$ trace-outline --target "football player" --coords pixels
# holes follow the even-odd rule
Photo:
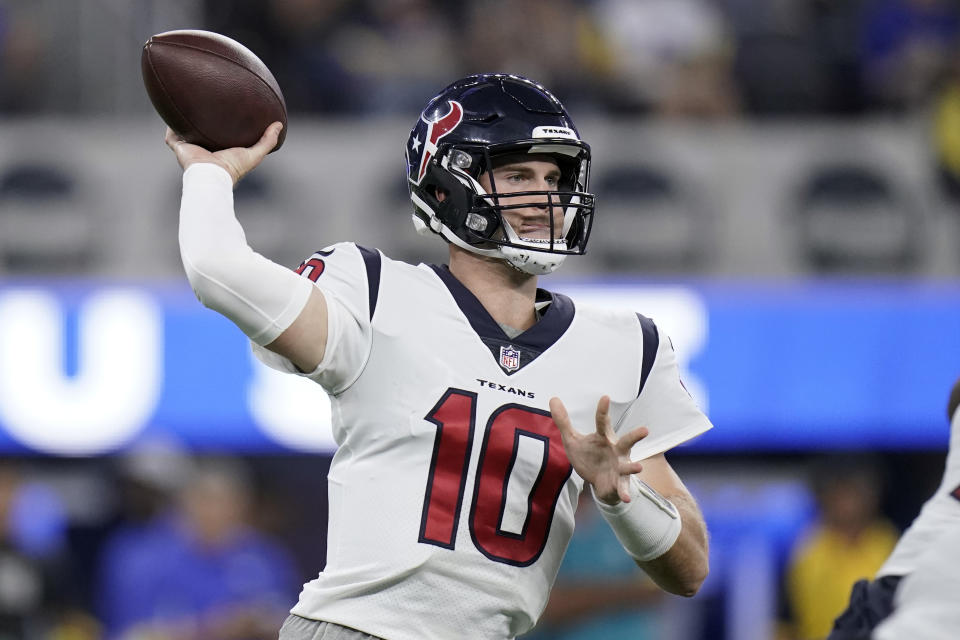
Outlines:
[[[827,640],[868,640],[872,638],[887,640],[909,636],[916,639],[955,638],[960,627],[960,611],[956,599],[960,578],[956,543],[960,525],[960,378],[954,385],[948,401],[947,416],[951,423],[951,435],[942,481],[936,492],[923,506],[919,514],[902,536],[873,581],[861,580],[854,585],[848,607],[837,619]],[[899,611],[881,631],[877,628],[895,608]]]
[[[449,244],[449,264],[412,266],[352,243],[335,244],[313,254],[293,273],[250,250],[232,209],[232,187],[274,147],[280,124],[273,124],[254,147],[211,153],[166,134],[184,172],[179,234],[184,268],[200,302],[230,318],[249,336],[259,357],[270,366],[317,381],[331,396],[337,450],[329,472],[328,563],[321,574],[305,586],[280,638],[510,639],[531,629],[544,607],[573,528],[578,495],[586,485],[627,552],[667,592],[694,595],[709,571],[706,528],[697,505],[663,453],[712,426],[682,386],[670,340],[644,315],[580,308],[565,296],[538,289],[538,279],[587,246],[594,215],[594,197],[589,191],[590,150],[560,102],[541,85],[513,75],[485,74],[456,81],[429,102],[413,128],[406,144],[407,178],[417,231],[438,236]]]

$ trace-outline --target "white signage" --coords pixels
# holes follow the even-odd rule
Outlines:
[[[67,376],[64,370],[64,313],[55,295],[38,289],[9,289],[0,294],[0,421],[14,439],[41,452],[64,455],[85,455],[99,453],[119,447],[133,437],[155,411],[161,389],[162,347],[162,312],[149,296],[131,289],[101,290],[85,301],[78,313],[78,365],[76,375]]]

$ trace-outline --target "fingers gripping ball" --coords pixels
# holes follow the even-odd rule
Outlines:
[[[283,145],[287,128],[287,110],[281,90],[269,69],[255,54],[238,42],[220,34],[198,30],[178,30],[154,35],[144,45],[141,58],[141,67],[145,88],[156,110],[169,127],[187,142],[215,151],[235,147],[249,147],[257,142],[268,125],[279,120],[284,126],[273,152]]]

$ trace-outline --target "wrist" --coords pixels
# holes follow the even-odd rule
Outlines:
[[[236,182],[233,175],[222,164],[205,160],[199,160],[188,164],[184,167],[184,176],[191,175],[201,175],[208,179],[215,181],[229,181],[231,188]]]
[[[633,557],[640,562],[652,560],[666,553],[673,545],[679,536],[682,526],[680,515],[675,505],[636,477],[631,476],[631,502],[622,501],[612,505],[601,501],[591,489],[596,504],[601,514],[611,527],[624,548]]]
[[[618,493],[615,498],[616,502],[610,502],[599,497],[591,485],[592,495],[599,510],[603,513],[614,515],[621,515],[630,509],[632,502],[636,499],[634,490],[631,482],[631,502],[626,502],[620,499]]]

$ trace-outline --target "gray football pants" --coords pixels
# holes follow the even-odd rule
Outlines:
[[[291,614],[286,619],[279,633],[279,640],[383,640],[377,637],[346,627],[337,624],[309,619]]]

